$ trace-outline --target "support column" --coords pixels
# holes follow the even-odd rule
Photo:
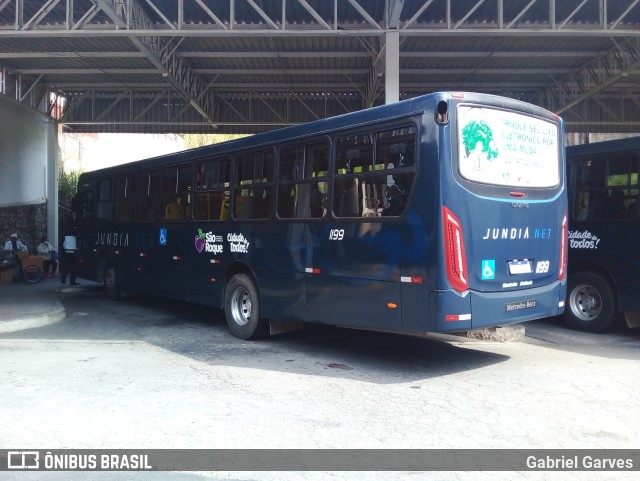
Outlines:
[[[53,120],[49,120],[47,143],[46,176],[47,221],[48,228],[46,234],[52,244],[56,249],[60,251],[62,246],[57,245],[59,238],[59,221],[58,198],[58,169],[59,165],[58,150],[58,124]]]
[[[390,30],[385,33],[385,103],[388,104],[399,101],[399,32],[396,30]]]

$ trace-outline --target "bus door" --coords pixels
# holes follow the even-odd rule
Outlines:
[[[190,263],[186,257],[191,254],[193,243],[193,237],[186,227],[191,215],[191,188],[192,170],[190,164],[180,164],[163,168],[161,174],[161,192],[158,216],[159,220],[155,227],[150,243],[151,247],[148,253],[148,273],[151,277],[148,282],[154,286],[158,293],[180,299],[188,299],[190,276]]]

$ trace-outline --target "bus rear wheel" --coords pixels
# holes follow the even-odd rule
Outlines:
[[[233,335],[242,339],[256,339],[267,335],[268,323],[260,317],[260,302],[258,292],[254,283],[248,275],[244,274],[237,274],[231,278],[225,290],[224,308],[227,323]]]
[[[606,279],[596,273],[588,272],[579,272],[570,276],[568,281],[567,300],[563,316],[567,324],[574,329],[595,333],[604,331],[613,326],[616,316],[616,302],[613,290]]]
[[[105,271],[104,276],[104,284],[107,290],[108,296],[113,299],[117,299],[121,297],[121,293],[117,283],[116,273],[114,267],[108,266]]]

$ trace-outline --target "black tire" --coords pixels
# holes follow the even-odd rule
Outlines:
[[[260,317],[260,302],[257,288],[249,276],[245,274],[237,274],[231,278],[225,290],[224,306],[226,321],[233,335],[241,339],[256,339],[265,336],[268,332],[268,322]]]
[[[121,296],[121,291],[118,285],[117,280],[115,268],[109,265],[105,270],[104,275],[104,284],[106,288],[108,297],[115,299],[119,299]]]
[[[34,283],[38,282],[42,279],[43,275],[43,271],[39,267],[35,266],[29,266],[23,270],[23,274],[24,280],[28,283]]]
[[[616,299],[613,290],[608,281],[598,274],[584,271],[569,276],[566,303],[563,318],[570,327],[577,330],[596,333],[604,331],[612,327],[616,319],[617,311]]]

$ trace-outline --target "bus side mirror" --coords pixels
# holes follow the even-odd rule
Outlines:
[[[437,106],[435,114],[435,119],[436,123],[444,124],[444,123],[448,122],[449,118],[448,111],[448,105],[446,101],[440,101]]]

